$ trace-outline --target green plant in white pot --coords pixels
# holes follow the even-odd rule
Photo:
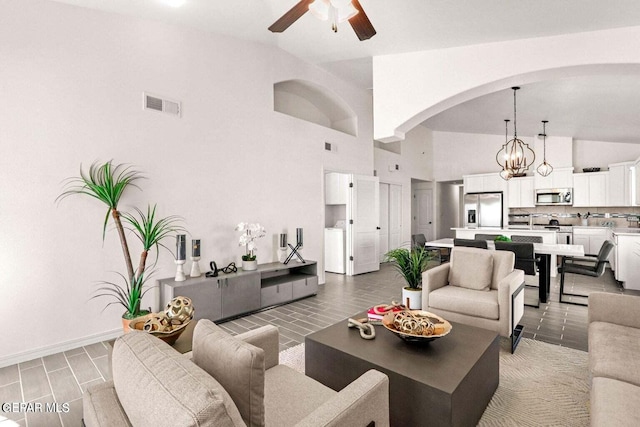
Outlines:
[[[239,246],[245,246],[245,253],[242,257],[242,266],[243,270],[257,270],[257,257],[255,253],[257,250],[255,239],[263,237],[266,235],[265,228],[258,223],[249,223],[241,222],[236,226],[236,231],[243,231],[239,238]]]
[[[397,248],[390,251],[385,254],[386,260],[392,262],[397,271],[405,281],[407,286],[403,287],[402,298],[402,303],[413,309],[421,309],[422,295],[422,274],[427,268],[428,262],[432,258],[428,250],[422,247],[412,248],[413,249],[401,248]]]
[[[130,320],[148,314],[148,310],[140,309],[141,301],[146,292],[145,285],[150,274],[146,265],[149,252],[156,248],[156,260],[160,247],[167,248],[161,243],[164,238],[185,229],[177,223],[182,220],[176,216],[156,218],[156,206],[148,206],[146,213],[136,208],[136,215],[120,211],[118,205],[125,190],[130,187],[137,187],[136,182],[144,177],[141,173],[125,165],[114,165],[111,160],[103,164],[92,163],[87,173],[80,168],[80,176],[68,179],[64,190],[57,200],[63,199],[71,195],[82,194],[96,199],[108,206],[103,225],[103,240],[106,233],[107,225],[111,216],[119,236],[126,267],[126,275],[121,275],[122,283],[104,281],[94,297],[109,297],[113,299],[105,308],[113,304],[121,304],[126,310],[123,316],[123,328],[127,331]],[[134,270],[125,229],[134,235],[142,243],[142,250],[137,268]]]

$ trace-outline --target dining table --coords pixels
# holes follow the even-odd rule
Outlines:
[[[540,257],[540,261],[538,265],[539,271],[539,303],[545,303],[549,300],[551,277],[551,256],[562,256],[581,257],[585,255],[583,245],[565,244],[533,243],[535,254]],[[426,242],[424,247],[433,248],[454,248],[454,238],[443,238]],[[495,244],[490,239],[487,243],[490,250],[495,250]]]

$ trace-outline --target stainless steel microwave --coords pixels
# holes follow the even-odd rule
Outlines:
[[[562,189],[539,189],[535,190],[535,205],[572,205],[573,202],[572,197],[572,188],[564,188]]]

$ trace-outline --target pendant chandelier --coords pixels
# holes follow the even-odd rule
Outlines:
[[[504,169],[500,172],[500,176],[505,180],[509,180],[512,176],[512,173],[510,169],[502,168]],[[505,146],[507,145],[508,141],[508,124],[510,121],[509,119],[505,119]]]
[[[516,99],[516,93],[519,87],[512,87],[514,94],[514,137],[510,140],[506,142],[498,152],[496,156],[496,161],[503,169],[500,174],[503,179],[507,180],[513,177],[524,176],[535,159],[535,153],[529,146],[517,137],[517,122]]]
[[[538,166],[537,171],[541,176],[545,177],[551,174],[554,168],[546,161],[546,126],[547,120],[543,120],[543,133],[538,135],[543,137],[543,163]]]

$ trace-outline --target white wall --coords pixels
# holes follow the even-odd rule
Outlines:
[[[115,272],[125,271],[118,241],[111,227],[103,244],[101,226],[106,208],[88,197],[71,197],[56,205],[53,200],[61,193],[63,178],[77,175],[81,163],[86,167],[95,160],[134,164],[149,178],[139,183],[143,191],[133,190],[123,197],[121,208],[157,203],[160,215],[182,215],[193,238],[202,238],[202,269],[213,259],[219,265],[238,260],[242,252],[234,228],[239,221],[262,222],[268,235],[258,243],[258,262],[276,261],[277,233],[305,228],[305,258],[321,260],[324,222],[323,168],[370,174],[373,169],[371,95],[277,49],[261,45],[147,21],[38,0],[4,0],[0,20],[0,186],[0,258],[3,262],[1,313],[12,321],[5,325],[0,353],[0,366],[100,339],[119,331],[122,307],[111,307],[102,312],[105,300],[90,300],[98,280],[116,280]],[[329,88],[349,103],[358,116],[358,138],[273,111],[273,83],[288,79],[304,79]],[[181,119],[141,109],[143,90],[183,102],[183,115]],[[170,277],[176,272],[171,255],[163,252],[158,262],[156,278]],[[340,146],[338,154],[324,152],[325,140]],[[135,264],[140,249],[130,240]],[[145,305],[155,302],[152,294]]]
[[[432,131],[422,126],[418,126],[408,132],[404,141],[400,142],[400,154],[378,148],[374,148],[374,167],[381,182],[402,185],[402,242],[411,243],[412,190],[411,179],[433,180],[433,154]],[[399,164],[399,171],[389,171],[389,166]]]
[[[595,167],[600,167],[605,171],[610,163],[611,164],[629,161],[633,161],[640,157],[640,144],[626,143],[616,143],[595,141],[577,140],[573,140],[573,164],[575,173],[582,172],[582,168]]]

